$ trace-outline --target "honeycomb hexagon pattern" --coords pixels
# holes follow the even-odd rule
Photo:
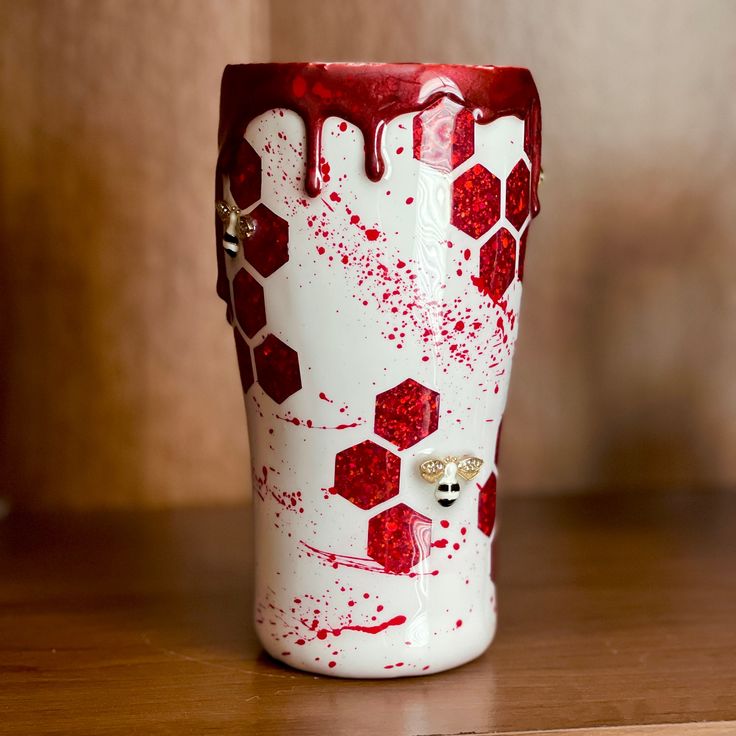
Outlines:
[[[513,235],[505,228],[501,228],[481,247],[479,277],[472,280],[481,292],[490,296],[494,303],[499,302],[515,277],[516,253],[516,241]]]
[[[335,461],[335,479],[334,488],[336,493],[362,509],[369,509],[399,494],[400,460],[394,453],[370,440],[366,440],[337,453]]]
[[[415,565],[428,556],[431,550],[431,519],[405,505],[400,503],[375,515],[368,522],[367,555],[382,565],[386,571],[393,573],[406,573]]]
[[[413,152],[414,158],[443,172],[449,172],[471,157],[474,151],[474,122],[472,112],[449,98],[444,97],[413,118]]]
[[[480,489],[478,503],[478,527],[485,535],[490,536],[492,532],[495,522],[497,481],[495,474],[491,474],[485,483]]]
[[[236,327],[234,331],[237,358],[241,380],[242,389],[245,394],[253,384],[254,380],[251,352],[249,347],[241,335]]]
[[[396,386],[381,393],[376,396],[374,428],[375,433],[401,450],[409,448],[437,430],[439,419],[439,393],[424,386],[413,379],[406,379]]]
[[[452,224],[460,230],[476,239],[480,237],[493,227],[500,217],[500,207],[501,185],[500,180],[479,163],[462,173],[453,183],[452,194]]]
[[[254,350],[257,380],[263,391],[277,403],[280,404],[302,387],[298,356],[296,352],[273,334],[269,334]]]
[[[235,153],[232,165],[229,171],[229,181],[231,194],[240,209],[244,209],[250,206],[260,198],[261,192],[261,159],[249,142],[243,139]]]
[[[252,235],[245,240],[244,247],[244,255],[247,261],[264,277],[268,277],[286,263],[289,259],[288,244],[288,223],[261,203],[250,213],[255,229]]]
[[[527,218],[529,211],[530,187],[530,172],[525,162],[521,159],[508,176],[506,188],[506,218],[516,230],[520,230]]]
[[[237,320],[246,335],[250,338],[254,337],[266,324],[266,314],[263,287],[245,269],[241,268],[234,278],[232,284],[234,309]]]

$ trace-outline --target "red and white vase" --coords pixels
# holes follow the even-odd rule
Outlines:
[[[254,483],[256,628],[263,646],[274,657],[303,670],[346,677],[396,677],[438,672],[478,657],[491,642],[496,626],[496,591],[491,577],[496,493],[496,458],[518,321],[526,240],[531,219],[537,212],[541,127],[538,95],[529,71],[515,68],[409,64],[314,64],[229,65],[223,74],[216,188],[218,288],[233,327],[248,421]]]

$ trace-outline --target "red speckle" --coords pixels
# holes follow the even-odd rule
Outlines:
[[[446,539],[438,539],[438,540],[433,541],[432,546],[438,548],[444,548],[448,545],[448,540]]]
[[[363,596],[364,599],[366,599],[370,598],[370,594],[368,593],[364,593]]]
[[[379,612],[381,612],[384,608],[384,606],[380,604],[376,607],[376,611]]]
[[[347,130],[347,123],[344,121],[343,120],[338,126],[340,130],[344,132],[345,131]]]
[[[332,201],[336,202],[340,202],[342,200],[341,199],[340,195],[336,192],[331,192],[329,196]]]
[[[444,528],[448,528],[449,526],[449,521],[445,519],[443,519],[440,521],[440,525]]]
[[[470,249],[465,249],[463,255],[464,255],[464,259],[467,261],[469,260],[471,256],[471,252]]]
[[[355,606],[355,601],[353,600],[349,600],[348,602],[348,606],[352,607]]]
[[[465,326],[463,321],[458,321],[455,325],[455,330],[458,331],[463,331]]]
[[[405,203],[408,205],[412,204],[414,200],[414,198],[410,196],[405,200]]]
[[[456,622],[456,628],[460,628],[462,626],[462,622],[463,623],[461,619],[458,619]]]
[[[401,146],[396,149],[396,154],[399,155],[403,152],[404,149],[403,146]]]
[[[369,241],[373,241],[377,240],[380,235],[380,231],[376,229],[365,229],[365,235]]]
[[[331,661],[328,663],[328,667],[333,668],[335,667],[337,663],[335,661]]]

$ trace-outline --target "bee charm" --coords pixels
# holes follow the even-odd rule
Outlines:
[[[255,230],[255,224],[252,218],[248,214],[242,213],[240,209],[235,205],[230,205],[224,201],[218,201],[216,205],[216,212],[225,227],[222,244],[225,251],[230,257],[235,257],[238,252],[240,243],[246,238],[251,237]]]
[[[420,474],[425,481],[432,484],[438,483],[435,492],[435,496],[440,505],[447,507],[451,506],[460,495],[460,486],[457,475],[467,481],[477,476],[483,463],[481,459],[474,457],[459,458],[450,456],[443,460],[434,458],[424,461],[420,466]]]

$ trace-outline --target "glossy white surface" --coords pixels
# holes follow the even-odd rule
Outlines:
[[[263,285],[267,323],[252,339],[241,333],[253,350],[271,332],[298,353],[302,387],[278,405],[256,382],[245,396],[252,455],[256,525],[256,616],[258,635],[269,654],[299,668],[344,677],[390,677],[433,673],[465,662],[481,654],[493,638],[496,625],[495,589],[491,579],[491,539],[478,528],[479,488],[494,471],[495,444],[506,399],[522,284],[516,276],[498,307],[470,281],[478,273],[481,248],[498,229],[506,226],[518,244],[519,234],[504,217],[505,178],[520,159],[530,164],[523,150],[523,121],[509,116],[485,126],[475,125],[475,154],[448,174],[417,161],[412,154],[412,115],[397,118],[388,125],[385,144],[388,172],[379,184],[365,176],[362,137],[357,129],[334,118],[325,123],[322,151],[330,172],[321,195],[311,200],[304,192],[303,121],[292,111],[271,111],[250,123],[246,136],[263,161],[261,202],[289,223],[289,261],[265,279],[245,261],[243,249],[227,264],[230,280],[242,267]],[[369,439],[401,458],[399,494],[366,510],[329,490],[334,485],[336,453]],[[438,430],[402,451],[374,432],[375,397],[409,378],[440,393]],[[366,553],[369,519],[401,502],[432,521],[418,529],[415,544],[430,553],[407,572],[389,573]],[[477,240],[451,225],[452,181],[479,162],[501,180],[501,219]],[[424,459],[450,456],[477,456],[485,461],[477,479],[461,482],[460,498],[444,509],[417,469]]]

